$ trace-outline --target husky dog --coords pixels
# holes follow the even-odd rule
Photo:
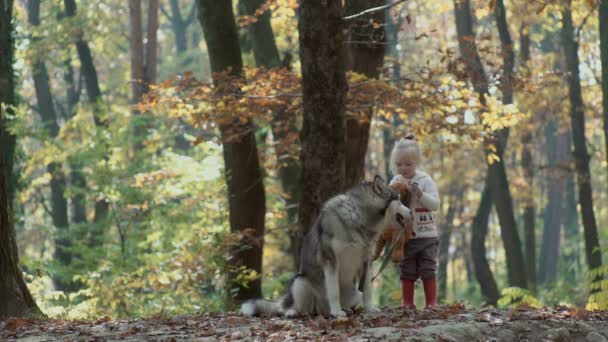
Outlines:
[[[241,313],[247,315],[270,314],[282,314],[286,316],[305,315],[305,314],[344,317],[351,308],[362,303],[367,311],[378,311],[371,303],[372,255],[376,238],[385,227],[398,225],[402,227],[412,218],[409,209],[400,202],[398,192],[387,186],[381,177],[376,176],[373,182],[363,182],[345,193],[333,197],[326,202],[313,226],[304,238],[301,253],[301,260],[298,274],[292,279],[286,294],[281,297],[277,303],[261,299],[246,301],[241,307]]]

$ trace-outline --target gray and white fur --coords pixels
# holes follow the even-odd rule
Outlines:
[[[399,193],[387,186],[381,177],[376,176],[373,182],[364,182],[344,193],[333,197],[327,201],[313,226],[303,239],[299,271],[292,280],[286,293],[276,303],[261,299],[248,301],[242,304],[241,313],[248,315],[271,314],[282,314],[286,316],[305,315],[318,315],[344,317],[351,308],[362,303],[367,311],[378,311],[371,303],[372,254],[375,241],[382,230],[391,225],[405,226],[404,220],[411,220],[411,213],[399,200]],[[363,283],[359,292],[359,280]]]

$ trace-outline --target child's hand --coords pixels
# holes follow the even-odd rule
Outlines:
[[[415,194],[418,199],[422,197],[423,193],[418,186],[418,184],[416,183],[407,183],[409,184],[405,184],[405,185],[407,189],[410,193],[414,193],[415,190]]]

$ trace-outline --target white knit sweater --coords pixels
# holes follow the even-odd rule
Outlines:
[[[433,212],[438,210],[440,203],[438,190],[436,184],[428,174],[417,169],[415,176],[410,179],[406,178],[401,175],[394,176],[389,184],[400,183],[408,184],[417,183],[419,188],[424,193],[419,199],[415,194],[411,197],[410,206],[413,213],[414,223],[414,228],[416,232],[416,238],[421,238],[438,237],[438,233],[436,225],[434,221]]]

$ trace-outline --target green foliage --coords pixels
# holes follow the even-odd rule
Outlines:
[[[608,310],[608,265],[604,265],[600,267],[595,269],[590,272],[590,278],[593,279],[590,286],[592,293],[590,294],[588,302],[586,308],[589,310]]]
[[[512,307],[521,305],[525,304],[531,307],[538,308],[542,307],[541,302],[528,290],[517,287],[509,287],[505,288],[501,291],[502,297],[498,301],[498,305],[501,307]]]

